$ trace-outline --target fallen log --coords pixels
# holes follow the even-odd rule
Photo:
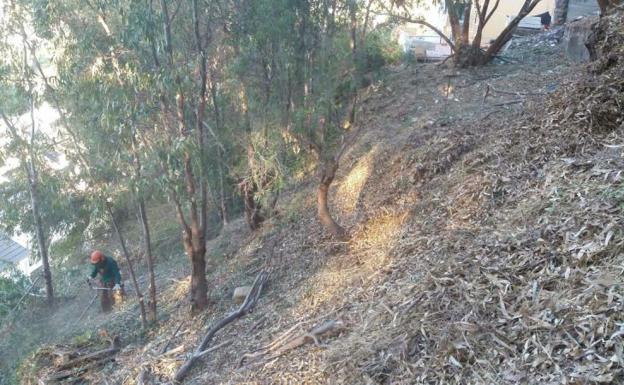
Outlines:
[[[110,356],[105,356],[107,357],[102,357],[85,365],[81,367],[76,367],[69,369],[59,371],[47,377],[45,384],[57,382],[67,378],[77,376],[91,369],[101,366],[110,361],[114,360],[114,357]]]
[[[115,336],[111,341],[111,346],[108,348],[84,355],[74,359],[62,364],[57,369],[62,370],[68,369],[88,363],[92,361],[98,362],[102,359],[113,355],[118,352],[120,348],[120,344],[119,337]]]
[[[252,288],[238,310],[235,311],[211,326],[192,356],[179,368],[174,377],[174,381],[179,383],[184,379],[194,364],[202,357],[209,352],[207,346],[218,331],[230,323],[247,314],[252,311],[261,293],[262,289],[268,278],[268,273],[263,271],[258,274],[253,283]]]

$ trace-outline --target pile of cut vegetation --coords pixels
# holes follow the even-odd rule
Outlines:
[[[572,134],[571,129],[577,129],[575,133],[588,137],[589,132],[609,132],[622,126],[624,120],[624,12],[617,12],[602,18],[594,26],[587,42],[591,56],[595,59],[588,68],[588,74],[565,88],[555,97],[550,99],[551,103],[549,107],[551,114],[551,120],[547,123],[554,123],[564,128],[567,134]]]
[[[115,361],[115,357],[121,346],[118,336],[109,336],[106,331],[101,331],[95,336],[78,336],[69,344],[45,345],[38,349],[27,359],[23,361],[18,371],[22,384],[75,383],[102,383],[101,376],[101,370],[110,363]]]

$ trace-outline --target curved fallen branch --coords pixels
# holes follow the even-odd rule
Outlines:
[[[313,343],[318,346],[323,346],[317,339],[322,335],[332,331],[340,330],[343,326],[342,321],[333,320],[329,320],[315,327],[309,331],[300,335],[293,337],[292,333],[300,324],[295,325],[279,337],[269,344],[253,352],[247,353],[242,356],[238,365],[240,368],[246,360],[256,360],[264,362],[281,356],[289,351],[308,343]],[[263,361],[259,359],[264,358]]]
[[[174,380],[176,382],[182,381],[186,376],[192,367],[197,361],[211,350],[206,348],[216,333],[225,326],[252,311],[261,293],[262,289],[268,278],[268,273],[262,271],[257,276],[249,293],[239,308],[239,309],[219,321],[211,326],[202,341],[196,349],[194,353],[178,370],[175,375]]]

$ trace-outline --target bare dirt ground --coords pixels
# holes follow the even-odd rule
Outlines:
[[[596,97],[602,92],[622,92],[621,64],[602,70],[569,64],[558,46],[531,40],[504,54],[513,62],[460,71],[430,64],[394,68],[367,90],[358,119],[365,127],[362,137],[340,165],[340,177],[332,191],[332,204],[338,220],[351,230],[349,242],[337,242],[325,236],[315,218],[313,179],[286,194],[277,207],[281,213],[256,234],[246,233],[239,221],[210,244],[222,251],[223,260],[213,262],[211,309],[195,319],[186,320],[187,273],[173,266],[161,275],[163,321],[140,338],[124,322],[136,325],[136,309],[128,305],[126,316],[112,315],[125,321],[108,325],[108,333],[120,333],[127,338],[116,358],[101,370],[86,373],[75,383],[136,384],[142,372],[149,384],[169,384],[174,372],[194,349],[209,325],[237,307],[229,298],[234,287],[252,282],[257,271],[269,265],[272,273],[255,311],[223,329],[210,345],[229,344],[203,357],[184,383],[191,384],[586,384],[624,382],[622,254],[623,150],[622,109],[612,111],[611,100]],[[258,355],[241,362],[243,355],[265,347],[289,331],[291,336],[302,336],[330,319],[337,322],[335,330],[294,349]],[[606,28],[613,34],[621,33],[620,15]],[[612,112],[612,123],[599,120],[607,110]],[[46,370],[35,366],[33,372],[43,376]],[[169,352],[160,353],[169,341]]]

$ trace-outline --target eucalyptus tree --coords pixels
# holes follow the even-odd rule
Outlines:
[[[34,25],[37,33],[54,43],[56,50],[56,76],[46,75],[31,46],[39,76],[45,85],[46,95],[60,114],[62,127],[70,144],[67,153],[76,170],[75,183],[84,184],[88,193],[94,197],[92,219],[101,218],[104,213],[109,216],[119,240],[139,302],[142,325],[147,326],[144,298],[139,287],[126,243],[115,214],[115,204],[127,207],[128,198],[137,197],[138,188],[131,190],[127,186],[136,186],[135,179],[140,172],[132,138],[127,122],[135,113],[136,99],[132,67],[125,66],[118,54],[120,47],[116,45],[112,32],[100,5],[87,2],[87,9],[75,8],[71,1],[46,4],[45,13],[40,10],[41,2],[33,2]],[[150,318],[156,320],[156,307],[151,248],[146,246],[147,263],[150,273]],[[144,231],[149,231],[140,195],[138,199]],[[85,23],[85,17],[92,17],[97,23]],[[149,232],[144,238],[149,245]]]
[[[35,115],[37,106],[41,103],[40,93],[35,80],[31,57],[27,48],[28,42],[25,30],[28,22],[27,15],[18,7],[11,3],[6,6],[3,13],[0,48],[2,55],[0,62],[0,117],[4,125],[4,134],[6,139],[4,145],[4,157],[12,156],[18,159],[20,172],[13,173],[12,178],[14,185],[19,185],[19,181],[25,179],[28,185],[23,187],[29,194],[29,209],[32,220],[31,226],[22,224],[20,228],[33,234],[37,242],[37,252],[42,261],[47,303],[51,306],[54,301],[53,286],[48,253],[49,227],[44,220],[44,211],[50,207],[50,198],[42,205],[41,171],[46,169],[45,151],[50,149],[50,139],[40,132]],[[4,206],[12,197],[6,196],[2,209],[6,221],[5,226],[13,221],[21,221],[28,222],[22,213],[17,212],[15,217],[6,212],[15,212],[15,207]]]
[[[319,179],[317,194],[318,217],[323,227],[335,237],[344,238],[347,232],[333,219],[329,207],[329,192],[342,156],[353,142],[359,131],[356,119],[358,89],[361,85],[362,72],[358,66],[359,46],[366,38],[371,2],[349,1],[318,1],[283,0],[279,1],[239,1],[236,8],[242,10],[233,28],[239,54],[237,60],[239,78],[242,84],[249,142],[248,160],[250,172],[258,167],[254,154],[270,139],[281,138],[283,147],[293,147],[313,155]],[[254,194],[276,175],[284,174],[283,165],[278,161],[284,158],[284,152],[275,157],[275,167],[261,177],[252,180],[248,187]]]

